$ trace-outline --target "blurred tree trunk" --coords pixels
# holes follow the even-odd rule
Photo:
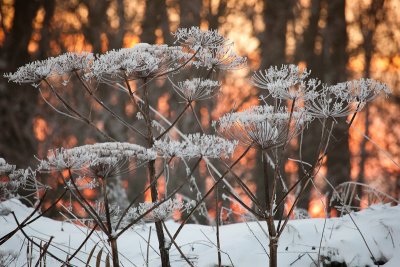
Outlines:
[[[105,41],[104,36],[105,38],[109,25],[108,27],[107,11],[112,1],[110,0],[99,1],[93,0],[82,0],[82,2],[86,7],[88,11],[88,20],[87,24],[82,24],[82,30],[85,36],[93,46],[92,53],[102,53],[103,43]]]
[[[169,44],[171,43],[172,38],[170,34],[169,22],[167,10],[166,1],[164,0],[146,0],[145,14],[144,19],[142,23],[142,32],[140,36],[141,42],[152,44],[156,44],[156,31],[159,27],[162,31],[164,40],[164,43]]]
[[[366,11],[360,13],[358,21],[363,37],[362,47],[364,51],[364,60],[365,64],[364,71],[364,77],[368,79],[371,75],[371,64],[372,56],[375,51],[374,35],[378,26],[384,19],[384,10],[383,8],[384,4],[384,0],[373,0]],[[356,180],[360,183],[365,183],[365,164],[368,158],[368,154],[366,148],[367,139],[364,137],[360,145],[360,155],[359,172]],[[370,124],[369,111],[369,105],[367,104],[365,108],[365,119],[364,124],[365,130],[364,134],[369,137],[369,128]],[[357,193],[359,198],[362,199],[362,193],[361,187],[358,187],[358,191]]]
[[[293,0],[283,0],[279,1],[273,0],[264,0],[263,18],[265,27],[265,31],[260,40],[262,62],[261,63],[260,69],[264,69],[274,65],[280,66],[282,64],[286,63],[286,43],[287,25],[291,17],[293,4]]]
[[[11,163],[16,164],[20,167],[27,167],[31,162],[36,152],[37,142],[33,133],[33,121],[37,105],[36,100],[38,95],[38,91],[30,86],[24,86],[7,83],[5,79],[1,76],[0,81],[0,156],[5,158]],[[28,51],[28,47],[33,30],[33,22],[38,11],[41,5],[41,1],[34,0],[30,1],[19,0],[15,0],[14,5],[14,16],[11,29],[1,50],[2,54],[0,60],[5,60],[6,71],[14,72],[18,67],[30,61],[31,57]]]
[[[227,1],[229,0],[220,0],[214,12],[213,13],[213,8],[212,4],[216,4],[211,2],[214,2],[212,1],[208,1],[208,5],[206,5],[207,10],[206,17],[208,23],[209,29],[218,29],[220,25],[220,18],[224,16],[227,12]]]
[[[118,19],[119,24],[117,30],[113,32],[108,31],[109,48],[107,49],[117,49],[122,47],[123,46],[123,42],[126,31],[126,21],[125,12],[124,1],[122,0],[116,0],[116,8]]]
[[[43,21],[43,25],[41,31],[41,38],[39,44],[39,58],[46,58],[50,56],[51,54],[50,44],[51,34],[51,22],[53,18],[55,10],[56,4],[55,0],[43,0],[43,7],[45,12],[45,16]]]
[[[204,1],[200,0],[193,0],[189,1],[185,0],[179,0],[180,18],[180,20],[179,27],[184,28],[189,28],[193,26],[200,26],[201,18],[202,2]]]
[[[338,0],[334,1],[327,1],[327,18],[326,27],[323,33],[323,62],[324,70],[322,78],[328,84],[334,84],[339,82],[343,82],[347,80],[347,69],[348,55],[346,50],[348,41],[346,29],[345,8],[345,0]],[[327,155],[327,178],[334,187],[342,183],[350,180],[350,161],[349,138],[348,125],[345,118],[337,119],[337,124],[333,127],[332,135]],[[328,191],[333,191],[329,187]]]
[[[292,10],[294,2],[290,0],[274,1],[276,0],[263,0],[263,17],[265,28],[264,33],[259,38],[261,50],[261,63],[260,68],[261,70],[269,68],[271,66],[280,66],[287,62],[286,57],[286,42],[287,26],[292,17]],[[265,199],[264,187],[263,176],[263,165],[258,163],[255,172],[255,181],[257,185],[257,190],[256,194],[258,198],[262,200]],[[278,200],[282,194],[282,187],[278,185],[277,195],[278,193]],[[282,169],[281,172],[284,176],[284,162],[282,162],[280,168]],[[270,168],[271,173],[267,176],[273,178],[274,176],[272,168]],[[261,158],[261,153],[259,152],[257,157]]]
[[[311,0],[310,15],[308,19],[307,28],[305,29],[302,42],[299,42],[296,53],[297,61],[305,62],[308,69],[312,71],[312,77],[322,77],[321,54],[316,48],[317,44],[317,40],[320,36],[320,29],[318,25],[321,16],[322,0]],[[308,163],[313,164],[318,156],[316,155],[320,138],[321,125],[319,121],[313,121],[305,131],[303,136],[303,141],[301,144],[301,160]],[[309,183],[304,190],[300,199],[297,205],[300,208],[308,210],[309,206],[311,186]],[[308,172],[311,168],[305,164],[303,168],[299,166],[298,177],[299,179],[304,176],[304,170]],[[303,186],[308,180],[304,180],[301,185]]]

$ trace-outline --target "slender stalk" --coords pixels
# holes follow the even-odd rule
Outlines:
[[[220,242],[220,233],[219,228],[220,220],[219,215],[220,217],[219,206],[219,186],[216,186],[215,193],[216,211],[216,231],[217,249],[218,263],[218,267],[221,267],[221,259]]]
[[[163,168],[156,177],[156,179],[144,189],[141,193],[137,195],[125,209],[120,217],[120,218],[115,228],[115,231],[117,231],[119,227],[122,222],[124,217],[126,216],[129,211],[129,210],[139,198],[140,196],[144,195],[147,190],[153,186],[153,184],[157,183],[158,179],[160,178],[164,171],[164,168]],[[169,165],[173,158],[174,157],[171,157],[168,162],[167,165]]]
[[[264,180],[265,203],[267,211],[266,217],[266,221],[269,235],[269,251],[270,249],[269,266],[272,267],[277,267],[277,254],[278,242],[279,238],[277,235],[276,229],[274,221],[274,211],[273,204],[270,194],[274,193],[270,191],[268,170],[267,153],[265,150],[262,152],[263,158]]]
[[[149,101],[148,88],[146,84],[147,80],[143,78],[143,85],[144,83],[143,89],[144,105],[142,111],[146,126],[147,132],[146,134],[147,144],[149,148],[153,147],[154,141],[152,130],[152,122],[150,114],[150,106]],[[169,252],[166,246],[165,238],[163,228],[161,221],[156,221],[155,224],[157,236],[158,237],[160,254],[161,258],[161,262],[163,267],[169,267],[170,265],[169,256]],[[157,183],[152,183],[156,180],[155,173],[155,160],[150,160],[147,165],[149,184],[153,184],[150,189],[151,194],[152,202],[158,202],[158,194]]]
[[[85,117],[79,112],[73,108],[70,104],[66,102],[50,83],[47,79],[44,79],[45,82],[49,87],[53,93],[57,98],[65,107],[67,110],[71,112],[77,116],[76,118],[86,123],[92,127],[98,132],[106,138],[113,141],[117,141],[115,139],[111,137],[106,133],[98,128],[93,122]]]
[[[90,204],[84,197],[80,192],[79,189],[75,183],[73,179],[72,174],[70,169],[68,169],[69,174],[69,178],[76,192],[75,193],[70,187],[63,176],[61,174],[61,177],[65,185],[69,188],[70,192],[74,195],[75,198],[82,207],[89,215],[91,218],[97,222],[104,233],[108,233],[107,228],[97,213]]]
[[[12,211],[11,213],[14,218],[14,219],[18,226],[18,228],[22,233],[31,243],[35,245],[39,248],[41,248],[41,245],[36,242],[24,231],[22,226],[18,220],[14,212]],[[59,262],[63,264],[67,264],[67,266],[74,266],[70,264],[65,262],[65,261],[59,258],[47,250],[46,249],[46,253],[53,258]]]
[[[191,102],[188,102],[184,108],[177,117],[173,123],[169,125],[167,129],[165,129],[157,138],[156,136],[156,140],[158,140],[164,136],[164,135],[170,131],[181,118],[185,112],[188,108],[190,105],[191,107]]]
[[[85,89],[88,94],[101,106],[107,111],[115,118],[119,121],[125,126],[131,130],[139,134],[140,136],[145,137],[143,133],[142,133],[138,130],[132,126],[130,125],[118,115],[107,106],[105,105],[103,101],[98,98],[89,87],[79,74],[78,71],[75,71],[75,73],[81,83]]]
[[[167,234],[178,251],[181,255],[182,258],[186,260],[185,261],[190,265],[188,266],[194,267],[194,266],[183,252],[179,246],[174,239],[173,239],[171,234],[163,221],[162,222],[162,223]]]
[[[117,242],[117,238],[114,238],[114,237],[110,239],[109,240],[111,246],[112,256],[113,263],[113,267],[118,267],[120,266],[119,262]]]
[[[110,210],[108,197],[107,186],[107,179],[103,176],[102,183],[102,191],[104,200],[104,204],[106,219],[107,226],[108,230],[107,234],[111,248],[112,253],[113,267],[119,267],[119,259],[118,254],[117,239],[113,234],[113,233]]]
[[[246,149],[229,167],[218,179],[214,184],[206,193],[197,203],[191,210],[187,217],[185,219],[181,224],[175,233],[172,240],[176,240],[177,237],[186,223],[188,222],[190,218],[197,209],[203,202],[214,190],[217,185],[223,180],[226,175],[230,172],[229,169],[231,169],[236,165],[237,165],[242,158],[246,155],[253,145],[253,143],[246,148]]]
[[[97,226],[98,226],[97,222],[92,229],[89,234],[87,234],[85,238],[80,245],[74,252],[71,256],[68,257],[67,262],[67,263],[71,261],[77,254],[82,248],[86,243],[94,232]]]

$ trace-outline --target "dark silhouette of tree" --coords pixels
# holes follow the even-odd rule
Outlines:
[[[361,30],[363,36],[363,40],[362,47],[364,51],[364,63],[365,61],[364,74],[363,72],[364,77],[371,77],[371,65],[372,57],[375,52],[376,48],[376,44],[374,40],[374,36],[378,26],[384,19],[384,0],[373,0],[366,10],[361,11],[359,17],[357,21]],[[368,156],[366,148],[367,139],[363,137],[360,147],[360,153],[359,172],[357,177],[357,181],[361,183],[365,183],[365,167]],[[365,117],[364,124],[365,130],[364,135],[369,136],[370,127],[369,108],[369,104],[365,108]],[[358,193],[360,199],[362,198],[362,194],[361,187],[357,187],[359,188]]]
[[[29,86],[17,86],[7,83],[3,77],[0,77],[0,148],[0,156],[21,167],[29,166],[32,162],[37,151],[37,144],[33,132],[33,121],[37,107],[36,100],[38,96],[38,91],[33,89]],[[28,48],[33,32],[33,22],[39,9],[43,7],[46,12],[42,31],[45,35],[49,28],[52,15],[54,1],[40,1],[36,0],[30,1],[16,0],[13,5],[14,13],[11,29],[5,35],[4,45],[0,49],[0,60],[4,61],[4,72],[9,72],[14,71],[20,66],[32,60]],[[42,42],[43,45],[48,42]],[[40,56],[44,56],[42,52]]]

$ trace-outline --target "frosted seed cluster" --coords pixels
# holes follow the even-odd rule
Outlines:
[[[186,60],[190,55],[184,52],[181,47],[169,47],[166,45],[153,45],[142,43],[130,48],[124,48],[117,50],[113,50],[101,55],[94,61],[91,74],[98,80],[102,82],[108,82],[123,81],[125,78],[129,80],[144,78],[154,77],[170,70],[178,66],[182,60]]]
[[[86,145],[69,149],[60,148],[60,149],[50,150],[47,159],[40,161],[39,170],[44,171],[49,171],[54,169],[59,170],[67,169],[76,170],[92,166],[105,165],[111,166],[116,164],[121,160],[134,158],[143,161],[154,160],[157,154],[153,151],[135,144],[114,142],[107,142],[105,143],[99,143],[91,145]]]
[[[226,71],[227,70],[232,70],[239,69],[245,66],[247,62],[247,58],[238,56],[236,52],[232,50],[232,46],[223,46],[212,50],[203,49],[199,51],[196,55],[197,60],[193,62],[193,65],[197,67],[203,67],[209,70],[213,68],[222,70]]]
[[[176,83],[174,83],[170,80],[172,84],[175,91],[180,97],[188,102],[199,100],[203,100],[211,98],[218,90],[220,86],[220,82],[208,79],[198,78],[189,79]]]
[[[18,188],[25,185],[28,178],[35,175],[35,172],[30,169],[16,169],[15,165],[8,164],[3,158],[0,158],[0,200],[7,199],[14,196],[17,192]]]
[[[156,221],[165,220],[171,217],[175,211],[184,212],[189,210],[195,205],[194,201],[187,202],[181,201],[177,199],[168,199],[150,212],[145,216],[145,220]],[[143,215],[156,205],[159,203],[157,202],[144,202],[135,207],[130,209],[127,216],[127,219],[134,220],[138,218]]]
[[[48,78],[55,74],[56,62],[54,58],[50,58],[40,61],[35,61],[27,64],[18,68],[18,70],[14,73],[8,73],[3,76],[13,82],[22,84],[23,83],[27,83],[36,86],[44,79]]]
[[[180,28],[173,34],[175,38],[175,43],[178,43],[194,51],[195,55],[195,60],[191,63],[197,67],[203,67],[207,69],[216,68],[222,70],[229,70],[241,68],[246,65],[247,59],[239,56],[232,50],[233,43],[226,39],[215,30],[202,31],[199,27],[193,27],[189,28]]]
[[[230,141],[220,137],[213,135],[208,135],[197,133],[195,134],[187,135],[185,140],[181,141],[169,140],[159,140],[155,141],[154,145],[154,149],[158,151],[159,156],[167,158],[174,157],[186,158],[188,159],[200,157],[215,158],[223,157],[227,158],[231,156],[233,153],[237,144],[237,141]]]
[[[255,72],[252,78],[252,83],[259,88],[263,89],[268,90],[271,96],[276,98],[289,100],[289,99],[293,100],[304,96],[304,97],[308,98],[314,94],[316,87],[321,83],[316,80],[311,79],[307,83],[305,79],[309,76],[311,72],[306,69],[302,70],[296,65],[290,64],[292,65],[283,65],[279,68],[276,66],[272,66],[268,69],[261,71]],[[311,95],[308,95],[310,91]]]
[[[311,120],[311,117],[309,116],[302,110],[290,112],[283,108],[277,109],[277,110],[272,106],[264,105],[262,106],[253,106],[241,112],[237,112],[229,113],[220,118],[214,125],[224,134],[233,139],[236,139],[247,145],[255,145],[263,149],[267,149],[283,145],[294,136],[299,133],[302,127]]]
[[[67,52],[55,58],[54,57],[55,63],[55,71],[58,75],[62,75],[72,73],[70,72],[84,70],[86,71],[90,69],[94,60],[94,57],[92,53],[88,52],[83,52],[79,53],[73,52]]]
[[[179,28],[176,32],[172,33],[175,38],[175,42],[188,47],[194,50],[203,49],[214,49],[229,44],[227,40],[223,36],[219,34],[217,30],[210,30],[204,31],[197,27],[193,27],[189,28]]]
[[[8,73],[3,76],[13,82],[20,83],[28,83],[37,86],[42,80],[47,79],[53,76],[57,75],[61,75],[68,74],[74,71],[83,70],[87,70],[90,68],[94,58],[92,53],[86,52],[78,53],[72,52],[68,52],[56,57],[52,57],[45,60],[39,61],[35,61],[19,68],[15,73]]]

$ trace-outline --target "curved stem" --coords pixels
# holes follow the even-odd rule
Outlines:
[[[132,126],[130,125],[118,115],[107,106],[105,105],[103,101],[98,98],[90,89],[86,83],[82,78],[76,70],[75,73],[81,83],[85,89],[88,94],[101,106],[125,126],[131,130],[135,132],[141,136],[141,137],[145,137],[143,133],[142,133],[138,130]]]
[[[168,126],[169,127],[162,132],[164,133],[161,133],[157,138],[156,136],[156,140],[159,140],[161,138],[172,129],[175,125],[181,118],[189,106],[191,106],[191,102],[188,102],[184,108],[179,114],[173,123]]]

